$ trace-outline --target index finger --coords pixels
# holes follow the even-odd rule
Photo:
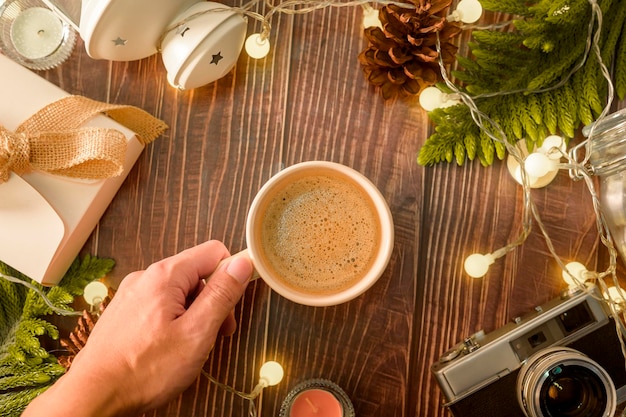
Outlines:
[[[196,288],[200,280],[211,275],[222,260],[231,255],[222,242],[215,240],[210,240],[193,247],[187,249],[177,254],[151,265],[148,269],[166,269],[165,273],[158,275],[169,277],[167,284],[171,285],[173,281],[181,285],[183,290],[188,293]]]

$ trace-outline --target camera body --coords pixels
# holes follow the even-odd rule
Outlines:
[[[444,353],[431,369],[446,399],[446,405],[455,417],[481,416],[520,417],[530,416],[583,415],[587,417],[609,415],[608,411],[578,412],[586,407],[609,409],[626,400],[626,374],[625,361],[613,319],[597,288],[591,285],[586,291],[578,290],[569,291],[539,307],[523,318],[519,318],[490,333],[478,332]],[[550,355],[554,356],[546,368],[542,369],[542,363]],[[604,401],[607,405],[595,404]]]

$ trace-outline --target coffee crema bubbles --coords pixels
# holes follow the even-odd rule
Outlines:
[[[313,175],[303,177],[287,184],[274,196],[264,212],[261,230],[261,245],[267,265],[290,287],[307,293],[322,294],[338,292],[352,285],[368,272],[377,255],[381,232],[376,210],[368,195],[351,180],[338,175]]]

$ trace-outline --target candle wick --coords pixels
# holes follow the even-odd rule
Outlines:
[[[45,30],[41,29],[40,30],[39,29],[37,33],[40,37],[41,36],[45,33]]]
[[[305,397],[305,400],[310,407],[313,412],[317,414],[319,410],[319,408],[314,405],[308,397]]]

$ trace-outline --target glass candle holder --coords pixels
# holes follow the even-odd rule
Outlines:
[[[280,410],[279,417],[354,417],[355,413],[354,408],[349,398],[343,389],[331,381],[324,379],[312,379],[300,383],[293,388],[288,394],[284,400]]]
[[[0,4],[0,49],[10,58],[28,68],[35,70],[45,70],[53,68],[61,64],[71,55],[76,41],[76,32],[57,12],[52,10],[45,4],[38,0],[10,0]]]

